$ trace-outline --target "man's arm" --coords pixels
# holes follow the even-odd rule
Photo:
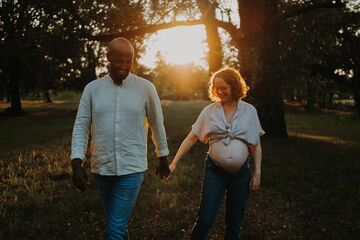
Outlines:
[[[152,136],[152,140],[155,146],[155,152],[159,160],[159,164],[157,168],[156,173],[158,175],[162,178],[167,178],[170,172],[167,161],[167,156],[169,152],[167,144],[166,134],[163,120],[163,116],[160,101],[155,88],[152,84],[149,89],[147,105],[146,104],[147,110],[147,114],[149,125],[151,129]]]
[[[73,181],[74,186],[79,189],[83,191],[85,190],[85,185],[88,181],[86,173],[82,165],[82,163],[85,158],[85,154],[88,141],[88,138],[91,121],[91,100],[88,85],[84,90],[80,101],[73,129],[72,138],[71,153],[70,157],[72,161]]]

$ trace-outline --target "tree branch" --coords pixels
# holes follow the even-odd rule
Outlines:
[[[284,20],[306,13],[314,11],[320,9],[339,9],[345,7],[346,5],[345,1],[339,0],[334,1],[332,0],[327,0],[329,1],[323,3],[309,4],[308,6],[304,6],[292,11],[288,12],[286,12],[280,15],[279,20]]]
[[[140,36],[149,33],[153,33],[160,30],[168,29],[180,26],[191,26],[204,24],[203,20],[192,20],[188,21],[181,21],[165,23],[153,25],[150,25],[132,30],[117,33],[111,34],[89,35],[85,35],[83,36],[89,40],[100,41],[108,42],[115,38],[120,37],[131,38],[136,36]]]
[[[216,22],[217,26],[223,29],[229,33],[233,39],[235,39],[239,32],[239,29],[234,25],[232,23],[218,20],[216,20]]]
[[[73,18],[79,22],[81,30],[82,28],[83,30],[86,25],[84,21],[80,16],[78,13],[78,12],[72,0],[68,0],[69,8],[68,10],[69,12],[73,17]]]
[[[201,20],[192,20],[188,21],[181,21],[165,23],[153,25],[150,25],[132,30],[112,34],[86,35],[82,35],[89,40],[100,41],[108,42],[115,38],[120,37],[131,38],[137,36],[143,35],[149,33],[153,33],[160,30],[168,29],[180,26],[188,26],[203,25],[205,21]],[[222,28],[226,31],[233,37],[237,35],[238,29],[232,23],[216,20],[216,23],[218,27]]]

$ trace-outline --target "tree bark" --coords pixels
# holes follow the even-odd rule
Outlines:
[[[275,21],[278,17],[278,0],[255,0],[253,1],[239,0],[239,10],[242,34],[242,40],[238,43],[239,49],[239,56],[241,71],[245,76],[252,89],[249,93],[249,101],[255,103],[262,126],[268,136],[284,138],[288,136],[286,127],[284,109],[282,94],[282,82],[276,73],[279,66],[279,57],[278,53],[279,45],[279,21]]]
[[[52,103],[52,98],[51,100],[50,94],[48,89],[46,89],[45,91],[44,89],[44,94],[45,102],[48,103]]]
[[[15,115],[19,115],[23,113],[22,105],[21,104],[21,100],[18,81],[20,77],[18,73],[20,64],[18,64],[16,60],[14,60],[9,62],[9,79],[10,99],[11,107],[8,109],[9,113]]]
[[[206,32],[207,40],[209,51],[208,55],[209,69],[209,73],[210,75],[222,67],[223,55],[219,33],[216,19],[215,14],[216,7],[216,3],[212,3],[208,0],[197,0],[198,6],[202,15],[202,19],[204,22]]]

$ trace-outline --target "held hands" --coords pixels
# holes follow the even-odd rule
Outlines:
[[[170,174],[170,170],[167,161],[167,157],[165,156],[161,157],[159,157],[159,164],[156,170],[156,175],[160,177],[162,179],[166,179],[168,178]]]
[[[76,188],[82,191],[85,191],[86,187],[86,184],[88,184],[88,178],[86,172],[82,166],[81,164],[82,160],[80,159],[76,159],[72,160],[72,166],[73,174],[72,178],[73,184]]]
[[[176,164],[174,162],[173,160],[169,166],[170,171],[171,173],[174,172],[175,168],[176,168]]]

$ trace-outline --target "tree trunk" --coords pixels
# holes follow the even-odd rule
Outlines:
[[[44,99],[46,103],[52,103],[52,101],[50,95],[49,90],[44,90],[44,98],[46,99]]]
[[[211,3],[207,0],[197,0],[197,3],[202,15],[202,19],[204,20],[205,27],[209,51],[208,55],[209,69],[209,74],[213,73],[222,67],[223,55],[220,38],[216,21],[215,15],[216,3]]]
[[[8,110],[9,113],[15,115],[19,115],[23,113],[22,105],[21,104],[21,100],[18,81],[20,76],[19,75],[19,68],[20,64],[17,64],[17,61],[11,61],[9,64],[9,81],[10,97],[10,101],[11,105],[9,109]]]
[[[360,64],[360,58],[358,52],[359,52],[359,48],[358,39],[355,35],[355,32],[353,36],[349,31],[344,31],[345,42],[349,44],[350,52],[350,56],[353,60],[352,65],[353,72],[352,83],[352,90],[353,90],[355,106],[358,113],[359,115],[360,113],[360,72],[359,68]]]
[[[263,4],[262,0],[246,1],[248,0],[239,0],[238,3],[239,7],[240,27],[241,32],[238,33],[237,36],[232,36],[234,40],[236,46],[239,51],[238,59],[239,59],[241,73],[252,90],[256,76],[257,67],[259,56],[258,49],[261,43],[260,34],[262,25],[264,25],[259,22],[262,21]]]
[[[8,87],[6,91],[6,102],[9,103],[11,102],[11,98],[10,87]]]
[[[253,1],[239,0],[239,11],[241,19],[241,26],[243,38],[239,46],[240,61],[241,71],[245,73],[245,77],[250,77],[250,84],[252,88],[249,93],[249,99],[257,108],[260,120],[263,128],[268,136],[284,138],[288,136],[286,127],[284,109],[282,94],[282,82],[276,73],[279,66],[279,22],[273,19],[278,19],[278,0],[255,0]]]
[[[352,87],[354,96],[355,106],[358,113],[359,115],[360,113],[360,72],[358,68],[354,68],[354,76],[352,78]]]
[[[313,83],[311,79],[307,79],[306,82],[306,110],[310,112],[314,111],[315,109],[316,95],[316,91]]]
[[[98,63],[97,58],[93,49],[93,45],[89,44],[87,46],[87,53],[86,51],[87,58],[87,62],[88,60],[87,66],[82,69],[81,74],[81,81],[78,82],[79,86],[76,87],[76,88],[81,90],[91,81],[96,79],[97,78],[96,74],[96,70],[97,64]]]

